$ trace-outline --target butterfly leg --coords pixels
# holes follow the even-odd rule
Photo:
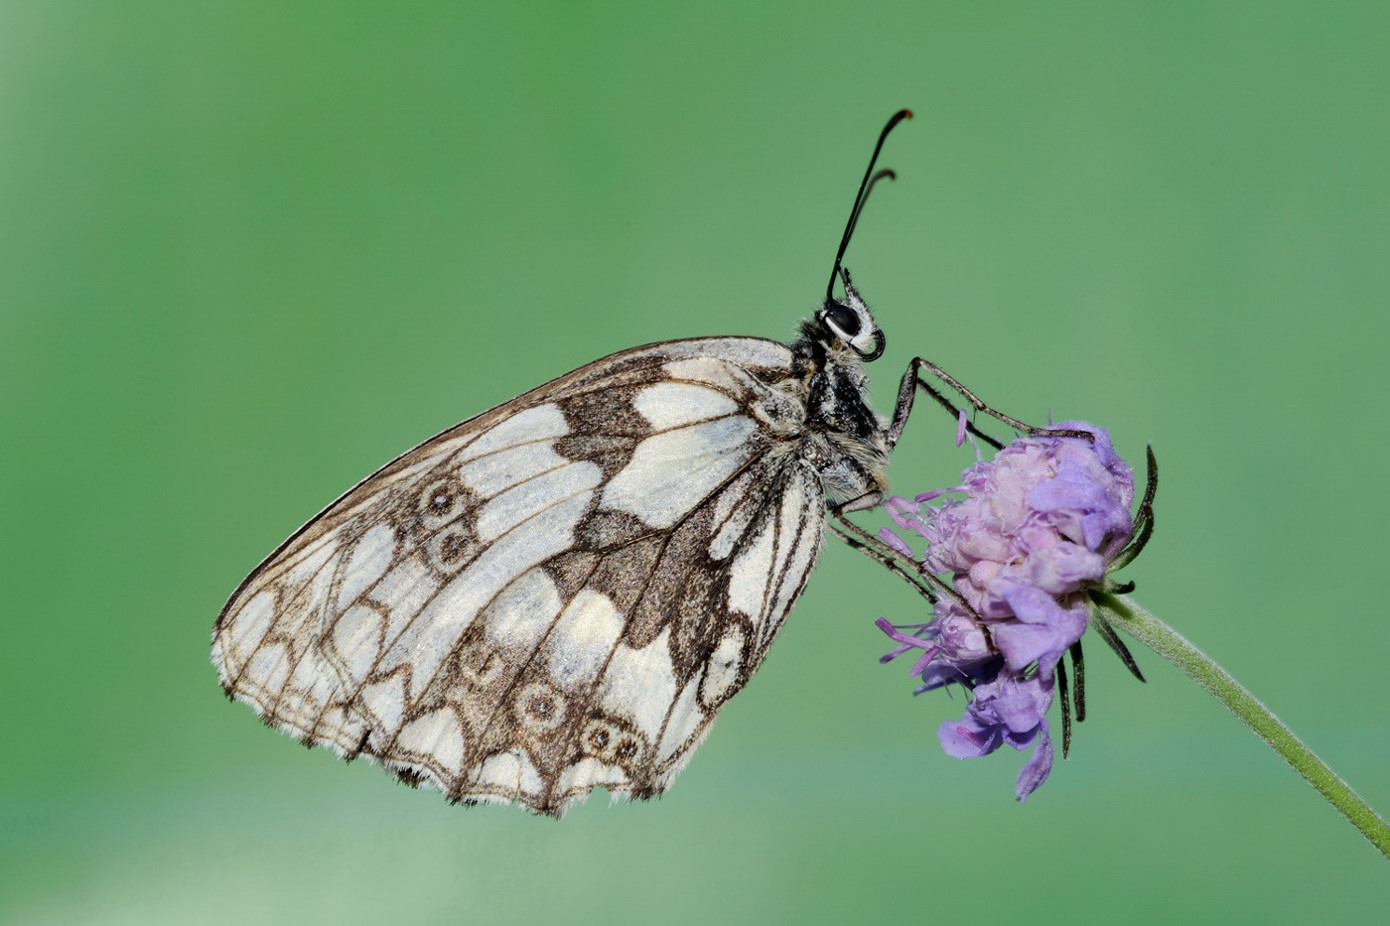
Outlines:
[[[960,416],[962,407],[958,406],[930,381],[921,374],[925,372],[947,386],[970,407],[1002,422],[1015,430],[1025,433],[1092,438],[1088,432],[1032,426],[996,410],[985,403],[959,381],[931,362],[919,357],[912,360],[901,381],[893,417],[886,434],[889,449],[894,447],[906,425],[918,388],[927,393],[953,416]],[[1001,442],[977,429],[973,422],[966,422],[967,431],[997,449],[1003,448]]]
[[[978,618],[976,612],[951,585],[939,577],[924,570],[921,563],[888,545],[849,519],[843,508],[832,506],[829,510],[831,520],[830,526],[838,538],[874,559],[911,584],[933,604],[941,597],[948,597],[955,601],[968,613]]]
[[[886,544],[850,520],[842,510],[832,507],[830,511],[832,533],[839,539],[883,565],[912,586],[935,607],[941,597],[950,598],[967,614],[971,616],[982,632],[990,652],[997,652],[988,626],[974,609],[949,582],[925,570],[921,563]]]
[[[858,536],[832,520],[829,525],[832,535],[849,546],[879,563],[909,584],[931,604],[935,605],[939,597],[932,582],[924,584],[920,570],[906,568],[893,556],[895,551],[875,538]],[[838,512],[835,516],[837,521],[842,520],[844,516]]]

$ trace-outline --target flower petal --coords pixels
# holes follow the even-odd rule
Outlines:
[[[912,549],[903,539],[889,528],[885,527],[880,529],[878,536],[885,544],[895,551],[910,558],[915,557]]]
[[[1037,738],[1033,753],[1020,770],[1016,780],[1015,791],[1017,800],[1022,802],[1046,780],[1050,773],[1054,760],[1055,751],[1050,736],[1048,725],[1044,719],[1040,728],[1040,734]]]
[[[968,714],[961,721],[943,721],[938,731],[938,737],[945,752],[955,758],[974,758],[984,756],[998,749],[1002,742],[1002,737],[997,727],[982,725]]]

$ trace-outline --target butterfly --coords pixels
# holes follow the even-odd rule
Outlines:
[[[841,261],[873,182],[893,173],[872,171],[888,132],[910,112],[895,113],[879,137],[836,255],[825,300],[790,345],[746,336],[667,341],[620,352],[588,364],[444,431],[389,463],[340,497],[278,547],[236,588],[215,622],[211,657],[228,697],[250,704],[267,724],[350,759],[367,755],[410,784],[438,789],[454,802],[516,803],[554,817],[601,786],[615,798],[648,799],[663,793],[703,740],[722,706],[748,683],[802,591],[821,551],[827,515],[873,508],[885,496],[885,466],[911,409],[918,360],[905,376],[891,422],[869,408],[863,364],[882,355],[886,341]]]

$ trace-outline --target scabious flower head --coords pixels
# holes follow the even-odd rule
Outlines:
[[[1109,561],[1127,545],[1133,533],[1130,508],[1135,493],[1131,468],[1115,454],[1106,430],[1076,421],[1057,424],[1052,430],[1085,431],[1095,439],[1041,434],[1015,440],[991,461],[980,462],[963,473],[961,485],[948,491],[965,495],[923,508],[943,492],[891,499],[885,506],[900,530],[927,541],[921,567],[928,573],[946,574],[964,602],[942,597],[929,624],[898,629],[882,618],[877,623],[899,645],[884,662],[913,649],[921,651],[912,672],[923,680],[919,692],[957,682],[973,691],[963,720],[943,724],[937,734],[948,754],[962,758],[987,755],[1006,743],[1019,750],[1035,747],[1015,786],[1020,801],[1046,780],[1054,756],[1046,715],[1053,699],[1057,666],[1064,653],[1083,636],[1088,620],[1087,589],[1102,583]],[[879,534],[891,548],[911,556],[911,544],[887,528]]]

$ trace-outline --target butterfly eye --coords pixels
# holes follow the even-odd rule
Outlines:
[[[832,333],[847,340],[856,337],[860,331],[860,323],[859,316],[849,307],[839,302],[833,302],[822,312],[822,320],[830,329]]]

